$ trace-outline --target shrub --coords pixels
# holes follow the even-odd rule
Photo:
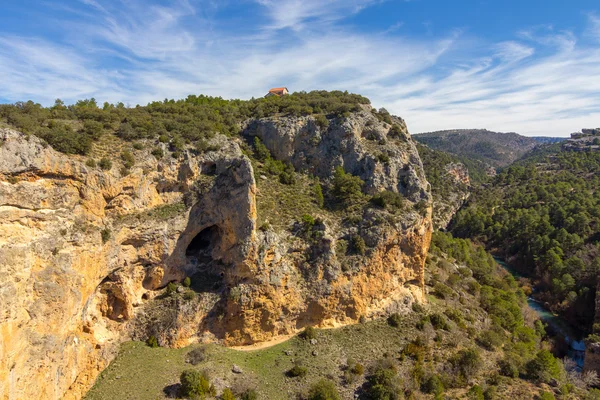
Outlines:
[[[443,315],[436,313],[429,315],[430,322],[436,331],[437,329],[450,330],[450,328],[446,319]]]
[[[467,398],[470,400],[485,400],[483,391],[481,387],[477,385],[471,387],[469,391],[467,393]]]
[[[453,292],[451,288],[444,284],[440,282],[436,282],[434,285],[434,290],[433,294],[437,297],[441,299],[447,299],[452,297]]]
[[[444,387],[442,382],[438,375],[432,375],[426,379],[421,386],[421,390],[425,393],[439,395],[444,392]]]
[[[312,386],[309,392],[308,400],[339,400],[340,396],[333,382],[325,379],[321,379],[321,380]]]
[[[186,277],[183,281],[182,283],[184,287],[188,287],[188,289],[191,285],[191,279],[190,277]]]
[[[561,370],[558,360],[547,350],[540,350],[533,359],[526,364],[525,367],[526,372],[529,378],[538,381],[546,383],[550,382],[550,380],[560,378]]]
[[[393,313],[388,317],[387,322],[390,326],[398,328],[399,327],[400,327],[402,320],[401,316],[397,313]]]
[[[146,343],[149,347],[154,348],[160,347],[159,346],[157,339],[154,335],[151,335],[146,341]]]
[[[493,330],[487,330],[481,334],[477,340],[478,344],[479,344],[486,349],[491,351],[502,345],[503,341],[501,334]]]
[[[132,168],[133,167],[135,163],[135,159],[133,155],[130,151],[126,150],[121,153],[121,158],[123,162],[124,167],[128,169]]]
[[[402,394],[403,392],[401,382],[395,370],[391,368],[386,368],[380,367],[375,370],[375,372],[367,378],[366,395],[371,399],[375,399],[398,400],[402,398]]]
[[[412,311],[416,313],[421,313],[425,312],[425,309],[422,304],[415,302],[412,305]]]
[[[308,371],[307,368],[299,365],[296,365],[287,371],[287,376],[292,377],[305,377]]]
[[[317,332],[315,328],[311,326],[307,326],[304,330],[300,335],[300,337],[306,340],[316,339],[317,337]]]
[[[101,238],[103,243],[105,243],[109,241],[111,237],[111,230],[108,228],[106,228],[101,231]]]
[[[231,390],[229,388],[225,388],[222,393],[221,398],[223,400],[235,400],[235,397]]]
[[[385,164],[389,163],[390,159],[390,158],[387,154],[383,153],[379,153],[377,156],[377,160],[382,163],[386,163]]]
[[[328,128],[329,124],[329,122],[325,115],[321,114],[319,114],[315,116],[315,121],[318,126],[323,130]]]
[[[271,224],[267,221],[260,225],[259,230],[263,232],[267,232],[267,231],[271,230],[272,227]]]
[[[324,198],[321,185],[317,180],[313,186],[313,189],[314,199],[317,205],[321,208],[324,206]]]
[[[343,167],[340,166],[335,169],[333,180],[333,195],[346,206],[347,206],[353,203],[358,199],[362,197],[362,187],[364,183],[360,178],[344,171]]]
[[[103,157],[99,162],[99,167],[103,170],[109,170],[112,168],[112,164],[111,160],[105,157]]]
[[[169,282],[166,289],[166,293],[167,295],[171,295],[175,293],[177,289],[177,285],[173,282]]]
[[[499,361],[498,364],[500,374],[507,377],[513,378],[517,378],[519,375],[519,369],[516,363],[513,359],[509,358],[504,359]]]
[[[183,298],[188,301],[193,300],[195,297],[195,293],[192,291],[188,291],[184,293]]]
[[[91,167],[89,168],[94,168],[96,167],[96,163],[94,159],[91,158],[86,161],[86,166]]]
[[[305,214],[301,217],[301,220],[303,224],[306,229],[311,229],[315,224],[315,220],[311,215]]]
[[[168,136],[164,134],[163,134],[158,137],[158,141],[161,143],[167,143],[169,140]]]
[[[379,207],[388,209],[392,211],[399,211],[403,209],[403,196],[399,193],[394,192],[387,190],[378,193],[373,196],[370,201],[373,204]]]
[[[133,148],[136,150],[142,150],[144,147],[142,143],[140,142],[136,142],[133,144]]]
[[[353,247],[354,252],[361,255],[365,255],[366,251],[366,244],[363,238],[359,235],[353,235],[351,239],[352,249]]]
[[[240,397],[241,400],[258,400],[258,395],[254,389],[247,389]]]
[[[205,361],[207,359],[206,350],[203,346],[198,348],[194,349],[189,352],[186,357],[186,362],[187,362],[194,366]]]
[[[157,159],[161,159],[164,155],[164,153],[162,149],[158,147],[155,147],[151,152],[151,154],[157,158]]]
[[[348,243],[346,240],[342,239],[338,239],[336,243],[336,254],[339,255],[346,255],[348,248]]]
[[[449,363],[453,368],[460,383],[465,383],[471,379],[478,371],[481,366],[481,357],[479,353],[476,349],[463,349],[449,359]]]
[[[271,154],[269,150],[268,149],[256,135],[253,142],[255,155],[257,159],[264,162],[265,161],[270,158],[271,158]]]
[[[180,395],[187,397],[191,397],[198,396],[203,399],[206,396],[216,396],[216,391],[213,385],[211,385],[207,376],[199,371],[190,369],[183,371],[180,377],[181,387]]]

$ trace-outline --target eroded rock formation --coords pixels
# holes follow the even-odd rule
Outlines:
[[[365,192],[372,194],[384,190],[402,193],[408,206],[400,216],[376,207],[365,207],[359,221],[341,222],[324,211],[316,226],[316,240],[299,237],[293,226],[285,230],[257,230],[257,186],[251,161],[241,150],[244,138],[213,138],[216,151],[158,160],[145,150],[136,151],[136,165],[123,177],[116,167],[108,171],[88,167],[81,158],[58,153],[36,138],[6,129],[0,130],[0,326],[0,399],[42,398],[80,398],[113,355],[120,341],[156,335],[162,345],[183,346],[198,340],[221,341],[227,344],[248,344],[297,331],[307,325],[333,326],[408,308],[413,301],[420,299],[424,274],[423,269],[431,234],[431,197],[419,156],[402,120],[394,120],[404,131],[397,133],[366,110],[333,120],[327,128],[318,126],[312,117],[253,120],[245,125],[244,137],[259,136],[275,157],[327,181],[337,165],[365,180]],[[182,280],[192,276],[196,297],[158,296],[169,282]],[[339,252],[338,242],[360,236],[368,248],[363,254],[347,257]]]

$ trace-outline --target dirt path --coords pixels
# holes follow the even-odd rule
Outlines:
[[[228,348],[240,351],[250,351],[259,350],[271,347],[284,342],[295,336],[295,334],[285,335],[279,336],[271,340],[263,342],[256,343],[251,345],[241,346],[234,346]]]

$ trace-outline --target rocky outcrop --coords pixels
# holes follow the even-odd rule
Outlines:
[[[257,189],[252,162],[241,152],[242,140],[217,136],[210,147],[220,149],[199,154],[187,151],[179,158],[157,159],[144,150],[135,151],[136,165],[122,176],[116,166],[108,171],[88,167],[81,158],[59,154],[39,140],[11,130],[0,130],[0,297],[0,399],[43,398],[80,398],[113,355],[120,341],[155,335],[162,345],[182,346],[198,340],[221,341],[227,344],[248,344],[291,333],[308,325],[333,326],[357,321],[361,316],[368,317],[406,309],[422,296],[423,270],[431,234],[431,196],[416,149],[401,119],[395,119],[399,132],[366,110],[330,121],[328,128],[320,127],[312,117],[287,117],[249,121],[245,127],[245,136],[259,136],[277,159],[291,162],[297,170],[320,176],[325,183],[338,165],[365,180],[365,191],[372,194],[384,190],[402,193],[407,209],[398,216],[378,207],[364,207],[359,221],[341,222],[324,210],[309,241],[292,226],[285,230],[257,230]],[[182,280],[191,276],[196,296],[158,296],[169,282]],[[364,254],[342,255],[339,244],[351,237],[361,237],[366,247]]]
[[[470,190],[471,184],[468,169],[461,163],[449,163],[444,168],[448,181],[448,185],[452,189],[447,191],[446,196],[436,196],[434,193],[433,212],[433,218],[434,226],[439,229],[446,229],[450,223],[453,217],[470,196]]]

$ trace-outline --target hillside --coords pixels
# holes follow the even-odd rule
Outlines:
[[[598,280],[600,245],[600,152],[594,151],[583,152],[563,150],[559,144],[538,148],[524,159],[500,173],[491,183],[473,193],[468,205],[457,214],[452,224],[452,232],[461,237],[468,237],[484,243],[497,254],[519,267],[520,271],[528,277],[536,290],[534,296],[541,301],[549,304],[552,310],[563,315],[573,324],[590,334],[594,320],[595,296]]]
[[[507,166],[520,158],[529,151],[533,149],[538,143],[536,139],[523,136],[513,133],[506,133],[494,132],[486,130],[470,129],[452,130],[423,133],[413,135],[414,139],[421,143],[425,144],[435,150],[439,150],[476,160],[483,162],[495,168]]]

